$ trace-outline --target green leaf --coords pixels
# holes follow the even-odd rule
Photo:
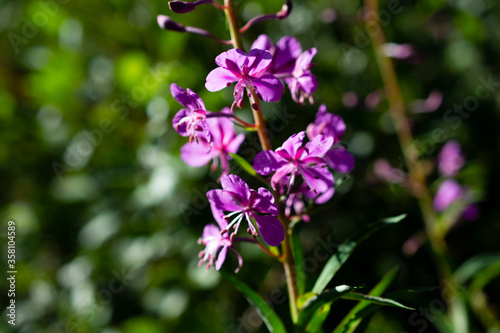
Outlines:
[[[410,310],[414,310],[414,308],[409,307],[402,304],[394,300],[386,298],[384,298],[376,296],[368,295],[357,293],[349,293],[347,294],[342,296],[341,298],[345,299],[363,301],[381,305],[398,307]]]
[[[350,318],[348,325],[344,326],[339,325],[333,333],[350,333],[354,332],[361,322],[361,319],[366,318],[380,308],[383,305],[363,302],[357,305],[361,307],[358,311],[357,310],[354,318]],[[392,299],[397,300],[416,293],[433,291],[434,290],[439,289],[439,287],[426,287],[417,289],[403,290],[397,291],[389,294],[385,297]],[[351,321],[359,321],[358,323],[352,324]],[[442,332],[447,332],[446,330]]]
[[[297,232],[292,232],[292,249],[294,257],[296,263],[303,263],[304,259],[302,247],[301,243],[300,238]],[[305,271],[303,265],[296,265],[296,278],[298,290],[300,295],[305,292],[305,286],[306,276]]]
[[[315,316],[322,316],[322,313],[318,313],[318,310],[326,304],[330,304],[341,297],[343,295],[350,292],[356,288],[345,285],[341,285],[331,289],[327,290],[322,293],[318,295],[314,295],[307,300],[304,305],[301,312],[300,312],[297,324],[297,328],[298,332],[303,332],[311,320],[316,319]]]
[[[348,313],[337,327],[333,332],[336,333],[347,332],[351,333],[354,332],[361,322],[363,318],[359,315],[361,311],[369,306],[371,304],[368,302],[360,302]],[[369,293],[369,295],[376,296],[382,295],[384,291],[388,288],[395,279],[399,272],[399,268],[395,267],[387,273],[384,276],[380,281]]]
[[[254,306],[265,324],[271,333],[286,333],[285,326],[281,320],[270,306],[261,296],[235,277],[224,272],[220,272],[222,276],[234,285],[238,290],[244,294],[250,304]]]
[[[230,153],[230,154],[232,158],[244,171],[253,176],[257,176],[257,172],[254,169],[244,158],[239,155],[234,153]]]
[[[313,293],[319,294],[324,290],[336,273],[349,257],[355,248],[363,241],[380,229],[386,226],[394,224],[399,222],[405,218],[407,214],[403,214],[398,216],[387,218],[371,224],[365,228],[359,233],[351,239],[341,244],[338,248],[337,253],[333,254],[327,262],[316,282],[312,290]]]
[[[327,303],[323,305],[316,311],[308,325],[306,329],[307,332],[316,333],[314,332],[319,332],[323,323],[326,319],[330,311],[331,307],[331,303]]]
[[[465,262],[455,271],[454,276],[456,283],[460,284],[464,284],[470,279],[474,277],[481,271],[493,265],[500,265],[500,253],[489,253],[487,254],[483,254],[477,255],[469,259]]]

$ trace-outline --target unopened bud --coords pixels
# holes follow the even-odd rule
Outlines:
[[[279,19],[283,19],[287,18],[290,14],[293,8],[293,5],[291,0],[287,0],[285,4],[283,5],[281,10],[276,14],[276,17]]]
[[[158,25],[162,28],[168,30],[180,32],[185,32],[186,30],[184,26],[174,21],[169,17],[164,15],[158,15],[157,18]]]
[[[175,13],[181,14],[190,12],[194,10],[196,6],[191,2],[178,1],[176,0],[174,1],[170,1],[168,4],[171,10]]]

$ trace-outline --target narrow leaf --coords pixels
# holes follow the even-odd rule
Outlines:
[[[360,302],[345,316],[341,322],[333,332],[336,333],[347,332],[352,333],[358,327],[362,320],[358,314],[364,309],[371,304],[367,302]],[[376,286],[371,290],[370,289],[369,295],[376,296],[382,295],[395,279],[399,272],[399,268],[395,267],[387,273],[384,276]]]
[[[243,293],[251,305],[252,304],[254,306],[265,324],[271,333],[286,333],[285,326],[281,320],[270,306],[261,296],[235,277],[221,271],[221,275],[235,286],[239,291]]]
[[[323,305],[332,303],[343,295],[352,291],[355,288],[345,285],[340,285],[332,289],[324,291],[323,293],[310,297],[304,305],[299,317],[297,324],[297,328],[299,332],[303,332],[306,327],[311,320],[317,312]]]
[[[324,290],[336,273],[349,257],[355,248],[363,241],[380,229],[386,226],[394,224],[399,222],[405,218],[407,214],[403,214],[398,216],[387,218],[369,225],[351,239],[341,244],[338,248],[337,253],[333,254],[327,262],[316,282],[312,290],[314,293],[319,294]]]
[[[383,305],[371,303],[363,302],[354,307],[361,307],[356,312],[354,317],[349,317],[347,325],[339,325],[332,333],[350,333],[354,332],[361,322],[361,320],[367,317],[379,309]],[[439,289],[439,287],[425,287],[423,288],[414,289],[408,290],[403,290],[394,292],[387,295],[387,298],[397,300],[416,293],[433,291],[434,290]]]
[[[343,296],[340,298],[352,300],[365,301],[376,304],[388,306],[392,306],[406,309],[410,310],[414,310],[414,308],[408,307],[398,302],[391,299],[379,297],[377,296],[366,295],[358,293],[349,293]]]
[[[313,316],[306,329],[307,332],[314,333],[319,332],[323,323],[326,319],[330,311],[331,307],[331,303],[327,303],[323,305],[319,307],[319,308]]]
[[[477,255],[469,259],[465,262],[455,271],[454,276],[456,282],[460,284],[464,284],[470,279],[475,276],[480,271],[493,265],[500,263],[500,253],[490,253],[484,254]]]
[[[234,153],[230,153],[230,154],[232,158],[244,171],[253,176],[257,176],[257,172],[254,169],[244,158],[239,155]]]

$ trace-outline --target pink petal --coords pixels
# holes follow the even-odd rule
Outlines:
[[[285,161],[273,151],[269,150],[265,150],[258,153],[255,158],[253,166],[257,173],[263,175],[267,175],[283,166],[288,162]]]
[[[289,36],[285,36],[277,42],[273,65],[274,68],[277,73],[291,73],[294,69],[296,60],[300,56],[302,52],[302,48],[300,43],[293,37]]]
[[[211,146],[204,141],[200,141],[198,144],[196,141],[189,142],[184,145],[181,149],[181,158],[184,162],[190,166],[195,167],[199,167],[205,165],[210,162],[214,155],[214,151],[209,147]]]
[[[221,179],[221,184],[224,191],[232,192],[235,195],[236,199],[239,203],[244,205],[248,203],[248,199],[250,195],[250,189],[247,183],[243,181],[240,177],[233,174],[228,176],[223,176]]]
[[[309,153],[308,154],[309,157],[322,157],[329,151],[333,144],[334,140],[332,137],[326,137],[322,135],[316,135],[313,140],[309,142],[305,145]]]
[[[228,70],[221,67],[219,67],[212,70],[207,76],[205,85],[206,89],[212,92],[218,91],[229,86],[234,82],[238,81],[239,79],[235,74]]]
[[[222,265],[225,260],[227,252],[227,246],[224,246],[220,252],[218,256],[218,258],[215,264],[215,266],[216,270],[220,270],[220,269]]]
[[[280,100],[282,96],[284,88],[280,80],[274,76],[269,74],[267,74],[257,78],[253,78],[252,81],[253,85],[263,101],[270,102],[275,102]]]
[[[272,60],[272,56],[270,52],[265,50],[256,49],[252,49],[247,56],[248,62],[246,65],[249,76],[259,76],[268,69],[271,64]]]
[[[327,153],[325,157],[327,161],[331,168],[338,172],[345,173],[350,173],[353,169],[355,164],[355,160],[352,154],[348,151],[343,148],[336,148]]]
[[[285,235],[285,231],[281,223],[276,216],[262,215],[255,215],[254,218],[258,226],[260,234],[265,242],[271,246],[279,246],[284,239]]]
[[[244,52],[238,49],[231,49],[225,52],[224,52],[217,56],[215,60],[216,64],[220,66],[221,67],[225,67],[226,63],[226,60],[230,60],[239,65],[240,66],[242,65],[244,60],[246,56]]]
[[[267,35],[263,34],[261,34],[254,42],[251,46],[251,49],[257,49],[266,50],[270,51],[273,46],[273,44],[272,42]]]
[[[288,154],[293,157],[295,156],[297,151],[302,144],[305,136],[305,134],[302,130],[301,132],[297,133],[294,134],[287,139],[283,144],[281,148],[287,151]]]

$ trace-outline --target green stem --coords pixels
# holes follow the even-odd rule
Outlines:
[[[296,323],[298,319],[297,299],[299,294],[297,285],[293,253],[291,249],[291,238],[288,229],[289,222],[280,213],[280,219],[285,229],[285,238],[282,244],[283,255],[281,256],[283,264],[286,278],[290,304],[290,309],[293,322]],[[250,95],[249,98],[255,122],[254,127],[258,134],[262,149],[265,150],[272,150],[265,123],[265,121],[260,104],[259,98],[253,89],[249,88]],[[225,12],[228,22],[233,47],[243,50],[243,46],[240,32],[238,27],[234,5],[232,0],[224,0]],[[278,201],[279,195],[275,191],[274,196]]]
[[[244,51],[241,35],[239,31],[233,0],[224,0],[225,7],[224,11],[228,21],[229,30],[230,30],[231,39],[234,48],[237,48]]]
[[[285,236],[284,240],[282,244],[283,255],[283,264],[286,278],[289,297],[290,310],[293,323],[297,323],[298,319],[298,313],[297,302],[299,295],[298,287],[296,277],[294,258],[293,253],[291,247],[292,235],[293,229],[288,229],[288,221],[282,216],[280,216],[280,220],[281,220],[285,229]]]
[[[383,53],[382,48],[386,41],[382,28],[379,23],[378,10],[378,0],[365,0],[365,6],[368,12],[373,13],[371,24],[373,24],[377,27],[376,32],[370,34],[376,58],[384,85],[389,105],[389,112],[393,120],[401,149],[403,153],[406,165],[408,169],[414,195],[417,198],[424,222],[427,236],[432,249],[434,259],[440,279],[442,285],[449,289],[454,288],[449,292],[455,294],[456,288],[452,279],[452,274],[447,252],[447,246],[444,239],[445,235],[440,225],[432,204],[432,199],[426,183],[426,172],[420,160],[419,153],[412,146],[414,141],[409,120],[406,113],[405,106],[398,81],[393,64],[390,58]]]

